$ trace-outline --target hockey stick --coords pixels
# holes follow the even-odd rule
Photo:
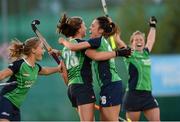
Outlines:
[[[0,83],[0,86],[4,86],[13,85],[17,83],[18,82],[14,81],[12,82]]]
[[[52,48],[48,43],[46,40],[41,34],[37,28],[37,27],[35,26],[40,24],[40,21],[38,20],[33,20],[31,24],[32,29],[37,36],[43,43],[45,47],[48,52],[54,59],[57,63],[58,65],[60,62],[60,61],[58,57],[54,52],[50,53],[49,53],[52,49]]]
[[[106,1],[105,0],[101,0],[102,5],[104,13],[106,17],[109,17],[107,6]],[[116,47],[115,41],[113,36],[108,37],[110,38],[110,41],[112,49],[115,49]]]
[[[101,1],[103,8],[104,13],[106,17],[109,17],[107,8],[106,1],[105,0],[101,0]]]

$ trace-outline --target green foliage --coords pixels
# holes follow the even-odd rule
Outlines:
[[[129,39],[132,33],[137,30],[144,31],[146,30],[145,25],[145,6],[142,0],[141,0],[142,4],[142,5],[136,2],[137,1],[129,0],[125,1],[127,2],[123,2],[119,10],[119,15],[117,16],[117,20],[119,20],[118,23],[119,21],[118,25],[119,23],[121,30],[122,33],[121,34],[123,40],[127,43],[129,43]]]
[[[179,22],[180,18],[180,10],[179,6],[180,2],[179,0],[172,0],[174,1],[169,0],[165,0],[164,3],[163,3],[166,8],[164,14],[163,22],[164,22],[162,26],[165,26],[163,30],[162,30],[165,34],[166,32],[167,39],[170,39],[167,41],[169,41],[167,45],[169,46],[170,52],[175,53],[180,52],[180,34],[179,36],[180,24]]]
[[[180,11],[179,7],[180,1],[178,0],[169,0],[161,1],[161,3],[152,2],[144,0],[140,0],[136,1],[132,0],[127,0],[125,1],[124,1],[119,9],[118,14],[116,20],[117,20],[122,32],[122,39],[127,43],[129,43],[129,39],[131,35],[134,31],[139,30],[146,33],[147,36],[148,32],[148,28],[149,29],[148,25],[148,21],[151,15],[152,16],[156,16],[158,20],[157,29],[157,33],[156,42],[153,51],[153,53],[159,54],[166,53],[179,53],[180,51],[180,35],[178,34],[180,26],[179,19],[180,21]]]

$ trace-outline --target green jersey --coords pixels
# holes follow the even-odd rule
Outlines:
[[[73,84],[79,84],[90,83],[92,82],[92,78],[91,63],[91,59],[86,56],[85,55],[85,50],[77,51],[72,51],[66,47],[64,47],[62,52],[62,56],[66,65],[66,66],[68,73],[68,78],[69,82],[68,85]],[[77,43],[82,42],[85,40],[76,39],[73,39],[69,40],[73,43]]]
[[[110,83],[110,82],[114,82],[122,80],[121,79],[118,74],[116,68],[115,63],[115,59],[113,58],[108,60],[102,61],[94,61],[94,63],[93,64],[95,73],[94,74],[96,75],[96,79],[99,83],[100,86],[106,85]],[[90,43],[91,47],[92,48],[96,49],[97,52],[108,51],[112,51],[112,49],[110,45],[104,37],[98,37],[100,38],[90,39],[88,42]]]
[[[150,91],[152,90],[151,77],[150,72],[151,74],[151,61],[149,56],[149,52],[147,48],[146,48],[142,51],[144,52],[135,51],[132,53],[130,57],[125,59],[126,61],[127,66],[129,71],[129,75],[128,88],[127,90],[143,90]]]
[[[22,59],[17,61],[16,61],[9,65],[8,69],[12,70],[13,74],[7,82],[11,82],[16,81],[17,83],[13,85],[6,86],[2,89],[1,94],[12,102],[15,106],[19,108],[26,97],[27,94],[29,90],[35,82],[37,79],[38,73],[41,69],[41,66],[37,64],[33,67],[28,64],[24,59]]]

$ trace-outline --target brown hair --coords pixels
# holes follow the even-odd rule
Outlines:
[[[28,56],[32,53],[32,49],[35,48],[37,48],[40,43],[39,39],[37,37],[33,37],[28,39],[23,43],[17,39],[12,40],[11,45],[10,43],[9,50],[10,52],[9,57],[10,59],[14,59],[16,60],[22,58],[23,55]]]
[[[138,30],[136,31],[131,35],[130,40],[130,45],[133,41],[133,39],[135,35],[141,35],[145,41],[145,34]]]
[[[58,24],[57,27],[57,32],[60,34],[61,33],[67,37],[74,36],[76,35],[78,31],[81,27],[81,25],[83,21],[81,17],[73,16],[75,17],[68,17],[66,16],[68,15],[64,14],[61,19],[60,19]]]
[[[97,20],[99,24],[99,28],[103,29],[104,31],[102,35],[107,38],[110,36],[116,34],[114,33],[119,33],[120,31],[120,30],[116,24],[110,20],[110,18],[103,16],[99,16],[101,17],[97,17],[96,20]]]

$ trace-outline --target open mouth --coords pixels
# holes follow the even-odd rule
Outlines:
[[[135,46],[140,47],[142,47],[142,45],[143,44],[139,43]]]

